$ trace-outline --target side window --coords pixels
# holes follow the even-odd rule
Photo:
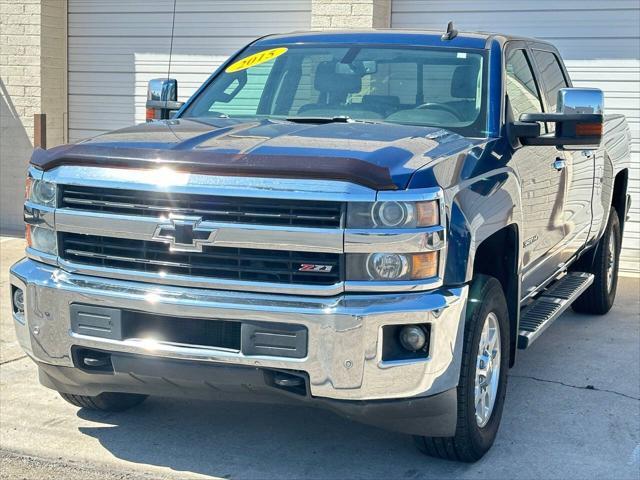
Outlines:
[[[547,100],[549,107],[549,112],[556,112],[557,96],[559,90],[569,86],[555,54],[551,52],[538,50],[534,50],[534,55],[546,92]]]
[[[523,50],[515,50],[510,53],[506,63],[506,91],[509,98],[514,117],[517,121],[522,113],[542,113],[542,104],[540,94],[535,81],[532,69],[525,53]]]

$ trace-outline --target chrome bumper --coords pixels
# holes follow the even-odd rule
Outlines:
[[[72,368],[71,346],[81,346],[103,350],[178,359],[304,371],[309,377],[312,396],[343,400],[367,400],[403,398],[438,394],[457,386],[459,376],[467,287],[444,289],[422,293],[348,295],[326,298],[208,290],[125,281],[75,274],[26,258],[11,267],[10,283],[26,292],[25,318],[14,317],[17,336],[22,348],[37,362]],[[186,317],[300,324],[308,328],[308,355],[301,359],[243,355],[238,351],[132,340],[118,341],[76,334],[70,328],[70,303],[78,303]],[[382,325],[431,323],[430,355],[427,359],[382,362]]]

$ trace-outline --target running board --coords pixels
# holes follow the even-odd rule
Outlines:
[[[593,283],[594,278],[593,274],[578,272],[572,272],[559,279],[546,290],[530,305],[522,312],[519,326],[518,349],[526,349]]]

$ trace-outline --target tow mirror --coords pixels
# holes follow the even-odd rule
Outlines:
[[[154,79],[149,81],[148,86],[146,106],[146,121],[149,122],[154,120],[171,118],[172,112],[176,111],[182,107],[183,103],[178,101],[178,89],[177,80],[164,78]]]
[[[557,113],[525,113],[520,116],[519,122],[514,122],[511,127],[514,135],[518,137],[523,145],[546,145],[557,146],[563,149],[569,150],[573,147],[581,149],[597,148],[600,144],[603,132],[604,118],[603,112],[604,96],[602,90],[587,88],[563,88],[558,92]],[[538,122],[554,122],[556,126],[554,134],[540,135]],[[538,135],[535,135],[535,128],[526,128],[523,124],[538,124]]]

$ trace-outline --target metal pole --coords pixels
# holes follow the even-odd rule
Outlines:
[[[46,150],[46,114],[41,113],[39,114],[34,114],[34,147],[37,148],[39,147]]]

